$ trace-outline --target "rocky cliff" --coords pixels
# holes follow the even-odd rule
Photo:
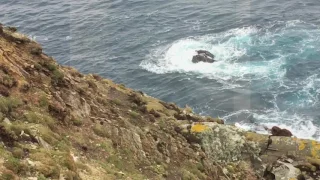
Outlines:
[[[320,159],[320,144],[315,141],[286,137],[271,137],[272,144],[267,148],[268,136],[247,132],[230,125],[224,125],[223,119],[204,117],[194,114],[190,107],[182,108],[178,107],[173,103],[167,103],[121,85],[116,84],[111,81],[94,74],[83,75],[73,68],[58,65],[54,59],[43,53],[40,45],[23,35],[18,33],[15,28],[0,26],[0,179],[82,179],[87,180],[138,179],[210,179],[214,180],[227,179],[251,180],[256,179],[317,179],[319,174]]]

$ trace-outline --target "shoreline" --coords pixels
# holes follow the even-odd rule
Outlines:
[[[0,137],[1,141],[0,172],[1,177],[10,177],[11,179],[41,177],[56,179],[61,177],[79,179],[173,179],[177,178],[192,179],[256,179],[282,176],[288,178],[296,178],[300,176],[308,176],[318,178],[320,174],[320,142],[288,137],[272,137],[272,143],[270,149],[267,144],[268,136],[242,130],[233,125],[226,125],[222,119],[210,117],[203,117],[194,113],[190,107],[181,108],[172,103],[167,103],[147,95],[141,92],[130,89],[94,74],[82,74],[73,68],[59,65],[55,60],[42,52],[41,46],[24,35],[18,33],[16,29],[0,26],[0,111]],[[277,171],[284,166],[289,167],[289,171]]]

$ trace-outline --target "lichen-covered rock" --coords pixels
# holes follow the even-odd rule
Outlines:
[[[297,178],[301,173],[301,171],[297,168],[296,168],[290,163],[288,163],[280,161],[276,161],[268,170],[269,176],[266,177],[266,179],[271,180],[271,179],[276,180],[290,180],[297,179]]]
[[[242,130],[236,127],[232,126],[221,125],[216,123],[203,123],[199,124],[193,124],[191,128],[191,133],[195,134],[201,141],[201,144],[207,155],[212,161],[217,162],[233,162],[245,159],[257,158],[260,151],[260,147],[255,143],[246,139]]]

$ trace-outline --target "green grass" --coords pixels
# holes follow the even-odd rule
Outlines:
[[[0,111],[5,114],[6,114],[10,113],[13,109],[18,107],[18,106],[22,105],[22,101],[20,99],[7,97],[0,97]]]
[[[24,116],[27,122],[28,121],[29,123],[42,124],[47,126],[51,129],[54,129],[55,124],[55,120],[49,115],[44,114],[42,113],[43,114],[33,111],[29,111],[25,113]]]
[[[58,134],[56,134],[50,130],[50,129],[43,126],[44,127],[39,127],[39,131],[41,135],[41,136],[45,142],[46,141],[48,144],[52,145],[56,145],[60,142],[61,138]]]
[[[37,180],[47,180],[47,178],[42,174],[40,174],[37,178]]]
[[[17,174],[22,174],[27,170],[27,166],[23,165],[19,159],[13,157],[9,157],[5,163],[4,164],[5,167],[10,170]]]
[[[60,71],[57,69],[53,71],[51,76],[52,80],[53,83],[57,84],[63,80],[64,76],[64,74]]]
[[[83,121],[80,119],[76,118],[72,118],[71,121],[73,125],[78,126],[82,126],[83,125]]]
[[[94,89],[95,91],[98,87],[94,81],[90,79],[90,80],[87,81],[88,84],[90,88]]]
[[[39,103],[40,107],[48,107],[49,103],[47,98],[46,95],[41,95],[39,99]]]
[[[126,90],[126,86],[123,84],[119,84],[119,87],[124,90]]]
[[[11,172],[4,172],[0,175],[0,179],[3,180],[13,180],[14,178],[14,174]]]
[[[19,159],[23,158],[24,154],[23,150],[21,148],[15,147],[14,147],[12,151],[12,153],[13,157],[14,157],[18,159]]]
[[[100,146],[103,150],[104,151],[108,152],[110,154],[114,154],[115,152],[115,151],[113,147],[112,142],[111,140],[107,140],[103,142],[103,144],[102,142]]]
[[[111,99],[111,102],[116,105],[121,106],[124,104],[118,99]]]
[[[53,63],[47,62],[46,62],[41,65],[47,69],[52,72],[56,70],[57,70],[57,66]]]
[[[2,84],[7,87],[9,88],[13,87],[17,85],[17,81],[12,77],[8,75],[4,75],[1,79],[1,84]]]
[[[134,111],[130,111],[129,114],[133,119],[140,119],[140,114]]]
[[[99,124],[96,124],[93,128],[94,133],[97,135],[101,137],[107,137],[110,135],[107,133],[107,129],[103,129],[105,128],[101,125]]]

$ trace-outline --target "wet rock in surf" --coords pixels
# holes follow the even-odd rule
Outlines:
[[[271,128],[271,132],[273,136],[284,136],[291,137],[292,135],[292,134],[289,130],[285,129],[282,129],[276,126],[274,126]]]
[[[0,35],[3,34],[3,26],[0,22]]]
[[[193,56],[192,61],[194,63],[202,62],[211,63],[215,62],[214,57],[214,55],[208,51],[204,50],[197,50],[196,53],[197,51],[197,55]]]

